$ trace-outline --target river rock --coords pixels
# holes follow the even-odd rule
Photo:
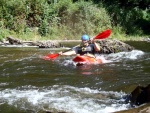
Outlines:
[[[18,39],[14,38],[10,36],[5,39],[8,40],[10,44],[14,45],[18,45],[22,44],[22,41]]]
[[[145,87],[141,86],[137,86],[131,93],[131,94],[127,96],[126,102],[129,102],[132,106],[136,105],[140,105],[146,103],[150,103],[150,83],[149,85]]]
[[[127,110],[123,110],[115,112],[112,113],[150,113],[150,103],[146,103],[148,104],[144,104],[138,107],[129,109]]]
[[[110,39],[105,39],[107,40],[101,40],[96,42],[99,43],[99,44],[101,48],[100,52],[99,53],[109,54],[112,53],[122,52],[126,52],[130,51],[134,49],[135,48],[125,43],[118,40],[112,39],[114,40]]]
[[[101,49],[98,53],[103,54],[101,53],[107,54],[121,52],[126,52],[130,51],[134,49],[133,47],[121,41],[113,39],[107,39],[103,40],[97,40],[96,42],[100,45]],[[23,41],[19,39],[11,37],[12,36],[10,36],[5,39],[7,39],[7,43],[8,41],[9,43],[10,44],[6,43],[2,45],[15,45],[30,46],[36,46],[40,48],[58,48],[63,47],[65,46],[61,43],[65,42],[66,41],[65,40],[59,41],[54,41],[50,40],[44,41],[35,41],[37,42],[31,41]],[[66,42],[69,43],[68,40]]]
[[[7,36],[9,37],[6,37],[6,39],[2,41],[1,41],[0,45],[6,45],[4,46],[10,45],[21,46],[19,45],[24,46],[36,46],[40,48],[59,48],[64,46],[60,43],[56,41],[46,40],[48,41],[35,41],[37,42],[33,41],[23,41],[19,39],[15,38],[11,36]]]
[[[43,42],[39,42],[39,46],[38,44],[39,48],[59,48],[64,46],[60,43],[56,41],[45,41]]]
[[[126,96],[126,101],[124,102],[129,103],[130,103],[131,107],[130,109],[126,110],[118,111],[113,113],[150,113],[150,83],[149,85],[145,87],[141,86],[138,86],[131,92],[132,93]]]

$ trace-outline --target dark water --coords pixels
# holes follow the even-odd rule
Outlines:
[[[150,83],[150,43],[146,42],[127,42],[134,46],[135,50],[128,52],[124,52],[113,54],[107,55],[103,55],[97,56],[103,59],[104,63],[99,65],[87,65],[80,67],[76,67],[74,61],[73,63],[71,59],[75,56],[65,57],[59,57],[54,61],[47,61],[40,58],[40,57],[49,53],[50,52],[58,52],[58,50],[43,49],[35,48],[20,48],[0,47],[0,113],[44,113],[45,111],[58,112],[63,111],[71,113],[104,113],[117,111],[122,110],[129,109],[129,105],[124,103],[123,97],[127,94],[131,92],[137,85],[141,85],[145,86]]]

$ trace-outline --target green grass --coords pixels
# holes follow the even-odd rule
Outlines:
[[[5,29],[1,30],[0,40],[1,40],[7,37],[7,36],[11,36],[18,39],[25,41],[35,41],[50,40],[80,40],[81,35],[72,35],[68,30],[68,33],[64,32],[66,33],[63,33],[63,29],[59,30],[61,31],[57,30],[58,32],[57,36],[56,34],[55,34],[44,36],[39,35],[38,31],[35,29],[34,28],[31,32],[16,34],[15,32],[11,31],[10,31],[6,29],[4,30]],[[149,37],[145,35],[146,36],[138,36],[140,35],[133,36],[127,35],[118,29],[117,28],[113,28],[115,29],[112,29],[112,32],[110,36],[108,37],[111,39],[115,39],[123,41],[127,41],[130,40],[137,41],[144,40]],[[92,35],[89,36],[95,36],[99,33]],[[99,34],[101,32],[100,30]]]

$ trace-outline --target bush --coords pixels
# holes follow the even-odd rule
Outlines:
[[[59,31],[59,36],[61,36],[63,34],[64,37],[68,37],[69,34],[72,34],[72,36],[77,36],[77,38],[75,37],[71,37],[69,38],[73,39],[71,38],[76,39],[74,38],[78,39],[81,35],[87,33],[85,34],[94,35],[105,29],[110,28],[111,28],[111,24],[109,15],[107,13],[104,8],[100,8],[98,9],[96,5],[92,4],[92,2],[78,2],[72,3],[72,1],[70,0],[64,0],[59,2],[55,4],[54,3],[54,8],[56,12],[57,10],[57,16],[58,20],[57,25],[59,26],[57,26],[60,32]],[[63,28],[64,30],[61,29]]]

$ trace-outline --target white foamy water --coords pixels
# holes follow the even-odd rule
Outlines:
[[[76,64],[76,63],[72,61],[72,58],[68,59],[66,59],[61,62],[61,65],[68,66],[74,66],[75,68]],[[102,61],[102,63],[108,63],[113,61],[107,60],[105,59],[104,55],[100,55],[96,54],[95,57],[96,55],[96,59],[101,59]],[[92,65],[99,65],[96,63],[94,64]]]
[[[144,52],[139,50],[133,50],[129,52],[124,52],[114,53],[107,55],[105,55],[101,54],[103,55],[96,54],[96,59],[101,59],[103,64],[106,63],[110,63],[115,61],[119,61],[125,59],[135,60],[142,56],[143,54],[144,56]],[[65,60],[61,63],[66,66],[71,65],[75,66],[76,64],[71,60]]]
[[[67,66],[71,65],[69,66],[76,66],[76,63],[71,60],[73,59],[69,60],[65,60],[60,64],[62,65]]]
[[[123,52],[108,54],[96,54],[95,57],[96,55],[96,59],[100,59],[102,60],[102,64],[115,62],[119,62],[123,60],[135,60],[141,57],[145,54],[143,51],[137,50],[133,50],[129,52]],[[59,57],[52,62],[55,62],[63,66],[67,66],[68,68],[68,66],[72,68],[76,68],[76,63],[71,60],[75,57],[71,56],[67,56],[63,57]],[[25,58],[19,59],[16,60],[18,61],[22,61],[27,60],[31,61],[35,59],[33,58],[36,58],[36,55],[33,55],[33,56]],[[94,65],[100,65],[98,64],[91,64]],[[39,55],[38,58],[40,58]]]
[[[133,50],[130,52],[125,52],[113,53],[107,56],[107,59],[114,61],[118,61],[124,59],[128,59],[135,60],[141,56],[144,55],[144,52],[139,50]]]
[[[53,85],[55,86],[44,88],[45,87],[39,88],[31,86],[25,86],[14,89],[9,89],[1,90],[0,93],[0,104],[9,103],[7,104],[12,105],[20,109],[25,109],[36,111],[36,112],[40,110],[53,112],[56,111],[63,111],[71,113],[105,113],[117,111],[127,109],[128,105],[126,104],[121,104],[122,98],[125,94],[123,92],[101,91],[88,88],[80,88],[69,86],[63,86]]]
[[[102,61],[102,63],[110,63],[111,61],[110,60],[106,60],[105,56],[103,55],[96,55],[97,60],[98,59],[101,59]]]

